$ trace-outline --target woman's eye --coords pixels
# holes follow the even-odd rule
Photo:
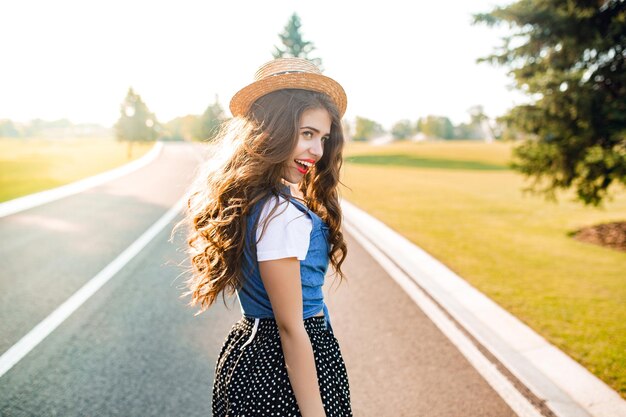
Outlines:
[[[313,136],[313,132],[309,131],[304,131],[303,134],[305,137],[311,138]]]
[[[323,143],[327,141],[329,138],[328,136],[325,136],[321,138],[321,142]]]

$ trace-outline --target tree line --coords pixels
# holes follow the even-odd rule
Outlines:
[[[470,119],[469,123],[461,123],[455,126],[448,117],[444,116],[429,115],[413,121],[405,119],[395,122],[388,132],[377,122],[367,118],[357,116],[354,122],[354,132],[351,136],[352,140],[359,141],[368,141],[386,135],[395,140],[420,139],[485,139],[486,137],[498,139],[509,139],[515,137],[511,134],[507,135],[504,131],[505,126],[497,121],[488,122],[488,118],[484,113],[482,106],[477,105],[469,109]]]
[[[150,112],[147,105],[137,93],[130,87],[120,107],[120,116],[114,127],[117,139],[125,141],[149,141],[158,139],[167,141],[196,140],[209,140],[213,138],[221,125],[227,118],[216,96],[214,103],[208,105],[204,112],[198,116],[192,114],[175,118],[163,124],[158,121],[154,113]]]
[[[477,137],[480,127],[485,134],[485,126],[496,139],[519,138],[521,143],[513,150],[514,161],[511,167],[533,181],[525,190],[542,194],[555,201],[556,190],[575,188],[579,200],[588,205],[598,205],[609,196],[612,184],[626,186],[626,23],[626,0],[605,0],[600,2],[544,0],[518,0],[506,6],[497,7],[487,13],[474,15],[474,23],[491,26],[507,24],[511,32],[493,54],[478,61],[508,67],[516,88],[528,95],[530,102],[516,107],[492,123],[486,123],[486,117],[479,106],[470,109],[470,122],[454,126],[446,116],[425,116],[416,121],[402,120],[394,124],[390,133],[396,139],[410,138],[417,134],[444,139]],[[115,127],[118,140],[206,140],[212,137],[226,117],[216,98],[201,115],[187,115],[161,125],[137,93],[130,89],[120,108],[120,117]],[[306,58],[322,65],[321,58],[310,56],[315,46],[302,38],[300,18],[294,12],[280,36],[281,45],[275,47],[274,57],[292,56]],[[352,127],[347,128],[347,134],[357,140],[369,140],[386,133],[379,123],[363,117],[357,117]],[[15,127],[6,121],[0,124],[0,134],[15,134]]]
[[[217,98],[206,109],[202,114],[178,117],[164,124],[159,123],[138,94],[130,88],[121,106],[119,119],[115,126],[117,139],[131,141],[168,140],[211,140],[218,131],[221,124],[226,121],[227,117]],[[344,120],[347,138],[357,141],[368,141],[386,134],[397,140],[411,139],[420,134],[423,138],[440,139],[484,139],[486,127],[493,130],[494,137],[502,138],[502,125],[498,125],[494,128],[483,123],[487,118],[481,106],[474,106],[469,110],[471,118],[469,123],[453,124],[448,117],[431,115],[420,118],[414,122],[407,120],[401,120],[395,123],[388,133],[378,122],[358,115],[353,122]]]

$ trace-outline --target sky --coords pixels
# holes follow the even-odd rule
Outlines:
[[[469,120],[468,108],[482,104],[487,115],[495,118],[526,99],[522,94],[511,89],[512,79],[507,76],[507,68],[475,63],[476,59],[491,54],[509,29],[470,24],[472,13],[487,12],[496,6],[511,3],[503,0],[449,0],[445,2],[408,1],[333,1],[269,0],[193,1],[127,0],[123,1],[21,0],[0,3],[0,40],[4,58],[0,68],[0,118],[23,122],[36,118],[51,120],[66,118],[76,123],[98,123],[110,127],[119,117],[120,105],[131,85],[161,122],[189,114],[200,114],[217,98],[228,114],[228,101],[238,89],[250,83],[257,68],[272,57],[272,52],[291,14],[295,12],[301,17],[303,38],[317,47],[311,56],[323,59],[324,74],[342,83],[348,97],[347,120],[353,120],[357,116],[373,119],[388,129],[400,119],[416,120],[427,115],[447,116],[456,124]]]

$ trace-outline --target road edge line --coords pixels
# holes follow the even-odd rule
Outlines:
[[[188,197],[188,192],[176,202],[171,208],[154,223],[138,238],[112,261],[44,319],[40,322],[16,343],[0,356],[0,378],[22,359],[69,317],[137,255],[146,246],[180,213]]]

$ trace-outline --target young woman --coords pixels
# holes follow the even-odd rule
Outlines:
[[[352,416],[347,374],[337,341],[333,334],[329,312],[324,302],[322,289],[329,262],[340,279],[344,278],[341,267],[347,251],[341,230],[342,217],[337,194],[344,141],[341,124],[347,101],[343,88],[335,81],[321,74],[315,65],[304,59],[288,58],[269,61],[257,71],[254,82],[241,90],[231,99],[230,108],[234,116],[221,131],[219,137],[221,149],[199,181],[189,200],[187,217],[191,227],[189,238],[193,275],[187,282],[193,305],[199,305],[202,311],[208,308],[219,296],[237,294],[243,315],[227,336],[217,360],[213,389],[212,411],[214,416]]]

